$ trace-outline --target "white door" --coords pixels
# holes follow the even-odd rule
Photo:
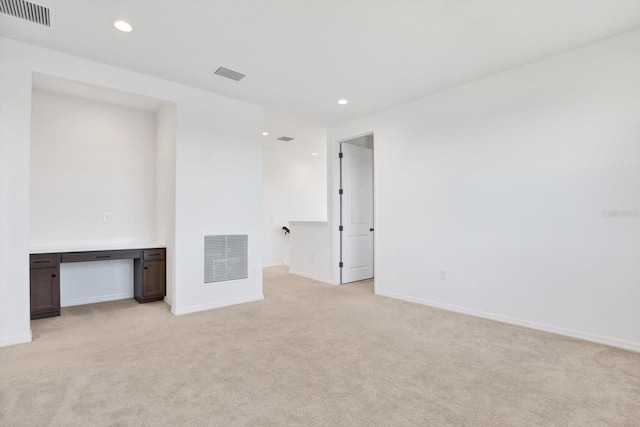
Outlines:
[[[374,273],[373,258],[373,149],[342,143],[341,148],[343,154],[342,163],[342,223],[343,227],[342,238],[342,283],[347,283],[372,278]]]

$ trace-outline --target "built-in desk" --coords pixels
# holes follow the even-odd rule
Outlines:
[[[30,256],[30,287],[31,319],[60,316],[60,263],[110,260],[129,259],[134,259],[134,297],[140,304],[164,299],[166,288],[166,250],[162,248],[141,248],[139,249],[125,249],[90,251],[56,252],[42,253],[33,250]]]

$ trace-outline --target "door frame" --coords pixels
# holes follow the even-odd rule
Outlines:
[[[331,181],[330,190],[330,212],[332,240],[332,280],[334,284],[341,285],[341,274],[339,265],[340,259],[340,249],[341,239],[339,230],[340,220],[340,197],[339,193],[340,185],[340,161],[339,154],[341,150],[341,144],[357,138],[369,135],[373,135],[373,222],[374,233],[373,246],[374,294],[377,290],[378,254],[378,244],[379,240],[378,235],[378,212],[377,183],[379,182],[377,174],[376,143],[375,131],[371,130],[365,132],[350,134],[349,136],[337,138],[330,141],[328,153],[330,161],[329,164]]]

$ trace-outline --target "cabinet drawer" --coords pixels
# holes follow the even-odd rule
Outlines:
[[[106,260],[131,259],[140,258],[141,255],[139,250],[118,250],[114,251],[100,251],[88,252],[68,253],[62,254],[62,263],[73,262],[98,261]]]
[[[59,260],[59,254],[35,254],[30,256],[30,269],[44,268],[57,267]]]
[[[157,249],[151,249],[143,250],[143,260],[145,261],[164,260],[165,258],[165,249],[161,248]]]

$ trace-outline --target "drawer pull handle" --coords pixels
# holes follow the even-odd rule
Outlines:
[[[49,260],[43,260],[39,261],[35,261],[33,262],[34,264],[37,263],[48,263],[52,261]]]
[[[144,267],[145,270],[149,269],[147,268],[149,267]]]
[[[51,277],[54,278],[58,276],[56,274],[52,274]]]
[[[150,256],[158,256],[161,254],[157,253],[153,253],[155,254],[147,254]]]
[[[108,255],[104,256],[96,256],[97,259],[103,259],[110,258],[110,256]]]

